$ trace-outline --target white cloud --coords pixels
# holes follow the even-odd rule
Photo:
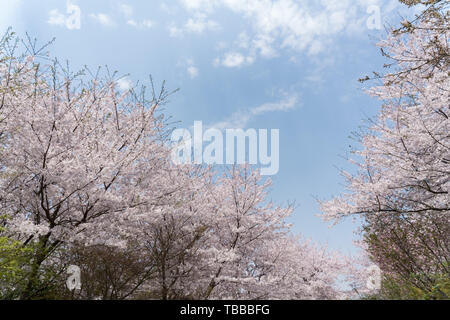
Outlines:
[[[119,4],[119,10],[122,15],[126,18],[126,24],[136,28],[143,29],[149,29],[153,27],[155,23],[151,20],[149,19],[145,19],[141,21],[138,21],[133,18],[134,10],[132,6],[125,4],[121,3],[123,4]],[[98,21],[106,25],[112,25],[116,24],[108,17],[103,17],[106,15],[102,14],[104,16],[100,17],[96,17],[101,19],[97,19],[103,21]]]
[[[127,24],[135,27],[138,27],[138,24],[135,20],[131,19],[127,21]]]
[[[218,23],[212,20],[206,19],[202,16],[197,17],[189,19],[185,25],[184,28],[187,32],[197,33],[201,33],[205,31],[206,30],[215,30],[219,28],[219,27]]]
[[[188,59],[183,59],[178,62],[177,65],[179,67],[185,68],[187,73],[191,79],[193,79],[199,76],[199,70],[195,65],[194,60],[192,59],[186,58]]]
[[[192,10],[205,11],[207,12],[212,10],[216,5],[219,1],[213,0],[181,0],[182,3],[187,9]]]
[[[245,128],[250,121],[256,116],[271,112],[287,112],[293,110],[299,104],[299,100],[297,95],[291,95],[280,101],[272,103],[266,103],[259,106],[242,111],[238,111],[232,114],[229,118],[224,121],[216,123],[208,127],[224,130],[225,129],[234,129]]]
[[[326,46],[325,41],[326,43],[326,40],[322,41],[314,40],[310,43],[310,45],[308,49],[308,54],[313,56],[318,54],[324,51]]]
[[[254,115],[258,115],[263,114],[268,112],[281,111],[288,111],[293,109],[296,105],[298,101],[298,97],[295,95],[293,95],[284,100],[274,103],[267,103],[251,109],[251,114]]]
[[[131,80],[127,77],[124,77],[117,80],[117,83],[119,90],[123,91],[127,91],[131,89],[133,85]]]
[[[178,37],[182,36],[186,33],[193,33],[200,34],[206,31],[214,31],[220,29],[219,24],[215,21],[207,18],[206,14],[201,13],[197,13],[194,17],[188,19],[186,23],[182,27],[178,27],[173,23],[170,24],[169,29],[170,36],[174,37]]]
[[[244,129],[247,125],[250,120],[251,116],[248,114],[244,112],[234,112],[227,120],[220,122],[215,123],[207,127],[212,128],[213,128],[221,130],[230,129]]]
[[[203,15],[204,19],[218,10],[228,10],[243,17],[248,23],[250,27],[245,34],[248,38],[244,41],[240,36],[237,41],[242,45],[247,41],[248,51],[247,56],[255,57],[259,55],[266,58],[271,58],[277,56],[280,50],[288,50],[296,52],[304,52],[310,55],[318,55],[340,35],[348,35],[363,34],[367,33],[366,23],[369,16],[366,11],[369,6],[376,5],[381,8],[385,18],[394,10],[400,8],[397,0],[384,1],[378,0],[322,0],[318,1],[300,0],[179,0],[186,10],[194,16]],[[230,56],[232,64],[239,65],[242,60],[239,56]]]
[[[190,75],[191,79],[196,78],[199,74],[199,72],[197,68],[193,66],[189,66],[187,69],[188,74]]]
[[[245,58],[242,54],[238,53],[229,53],[227,54],[226,54],[222,62],[222,63],[224,66],[232,68],[233,67],[238,67],[242,65],[245,61]]]
[[[214,61],[214,65],[218,66],[219,65],[230,68],[235,68],[243,66],[252,64],[254,62],[254,58],[251,56],[244,56],[243,54],[236,52],[227,52],[222,59],[218,58]]]
[[[262,57],[269,58],[277,56],[277,54],[276,50],[273,46],[273,44],[275,40],[272,36],[265,34],[261,34],[256,36],[252,43],[254,49],[260,53]]]
[[[103,13],[100,13],[96,14],[90,14],[90,17],[94,19],[97,22],[107,27],[111,27],[115,26],[115,22],[114,21],[108,14]]]
[[[134,27],[144,29],[149,29],[153,27],[154,26],[154,22],[151,20],[147,19],[140,22],[138,22],[132,19],[131,19],[127,21],[127,24]]]
[[[152,20],[146,19],[145,21],[144,19],[141,23],[142,26],[146,28],[152,28],[154,26],[154,22]]]

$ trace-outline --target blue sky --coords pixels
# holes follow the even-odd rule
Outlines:
[[[348,137],[367,117],[376,114],[379,102],[365,95],[357,79],[383,67],[383,61],[375,44],[384,34],[383,25],[396,22],[405,11],[395,0],[176,0],[169,1],[105,0],[90,1],[22,0],[0,0],[0,31],[4,32],[9,25],[21,36],[26,32],[43,42],[56,37],[56,41],[51,47],[52,55],[69,60],[73,68],[89,65],[92,69],[102,64],[129,76],[123,79],[122,85],[126,87],[129,81],[146,81],[150,73],[158,84],[165,80],[169,89],[181,88],[170,100],[165,113],[180,121],[179,126],[189,128],[198,119],[208,126],[280,129],[280,171],[273,179],[272,198],[277,204],[296,200],[297,207],[291,219],[295,231],[331,247],[348,253],[355,250],[352,244],[354,225],[350,220],[331,228],[316,216],[319,212],[315,197],[325,199],[344,191],[344,180],[339,176],[337,168],[352,169],[343,158],[356,143]],[[69,18],[78,12],[80,17],[79,23]],[[262,105],[264,112],[251,112]]]

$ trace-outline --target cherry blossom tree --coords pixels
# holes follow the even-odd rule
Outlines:
[[[158,247],[157,253],[167,252],[161,249],[163,243],[166,247],[171,234],[178,230],[172,237],[182,241],[174,247],[182,249],[183,254],[173,254],[173,264],[167,263],[166,266],[173,265],[171,273],[166,267],[167,275],[156,280],[162,287],[159,292],[167,292],[161,298],[179,297],[201,299],[334,299],[345,297],[336,286],[336,279],[346,273],[347,259],[343,257],[290,235],[290,225],[286,223],[286,218],[292,213],[292,206],[279,207],[266,200],[271,181],[262,177],[259,172],[248,166],[234,167],[216,179],[209,185],[196,205],[189,203],[190,211],[196,213],[195,217],[188,216],[190,223],[190,238],[183,234],[183,228],[169,228]],[[156,229],[151,239],[161,238],[161,229]],[[201,207],[205,208],[204,203],[208,204],[205,211],[201,213]],[[196,223],[192,223],[197,217],[202,218]],[[169,287],[161,285],[169,283]],[[152,283],[151,287],[158,286]]]
[[[42,64],[32,54],[23,58],[3,57],[0,69],[1,88],[0,131],[2,135],[2,149],[0,187],[1,210],[9,217],[7,229],[25,244],[37,241],[38,247],[34,258],[27,288],[23,294],[23,299],[30,295],[42,264],[61,243],[71,243],[119,245],[126,240],[124,234],[104,232],[102,226],[112,225],[118,219],[124,219],[142,204],[171,192],[171,187],[159,188],[164,182],[168,150],[163,141],[163,118],[156,114],[158,106],[162,104],[168,93],[163,89],[159,95],[147,98],[144,91],[138,92],[131,90],[120,92],[113,76],[107,76],[74,74],[63,68],[55,61],[51,64]]]
[[[391,62],[385,66],[391,70],[383,75],[376,74],[381,84],[370,89],[369,93],[384,102],[379,115],[359,137],[363,148],[355,153],[356,159],[350,160],[358,166],[357,174],[343,173],[347,181],[348,192],[327,202],[321,202],[326,218],[334,220],[351,215],[362,215],[365,221],[362,229],[370,256],[385,272],[409,282],[424,292],[431,292],[436,286],[435,275],[449,275],[450,235],[450,143],[449,48],[448,1],[433,1],[439,5],[440,14],[426,13],[413,24],[404,21],[405,28],[392,31],[379,45],[383,54]],[[438,290],[439,297],[447,296]]]

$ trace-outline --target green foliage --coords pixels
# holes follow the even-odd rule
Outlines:
[[[23,284],[23,280],[27,271],[27,267],[30,263],[33,250],[31,246],[25,247],[21,243],[3,235],[0,239],[0,299],[7,299],[14,296],[14,294]]]
[[[29,280],[34,264],[35,257],[39,248],[39,243],[30,242],[26,245],[7,236],[0,236],[0,300],[6,300],[21,299],[23,293],[29,285]],[[65,289],[61,268],[51,265],[40,267],[29,291],[32,293],[29,299],[58,299],[62,290]]]
[[[383,278],[380,291],[377,294],[365,297],[365,299],[372,300],[448,300],[450,296],[450,278],[448,274],[440,274],[436,275],[426,275],[426,277],[433,279],[435,286],[430,290],[424,289],[414,285],[420,277],[424,277],[424,275],[413,275],[410,277],[415,279],[399,279],[393,276],[385,275]]]

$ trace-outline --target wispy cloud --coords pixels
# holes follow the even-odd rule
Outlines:
[[[190,58],[186,58],[188,59],[183,59],[178,62],[177,65],[180,67],[185,68],[186,71],[190,78],[193,79],[199,76],[199,70],[195,65],[194,60]]]
[[[168,26],[170,37],[180,37],[186,34],[201,34],[207,31],[219,30],[220,28],[219,24],[215,20],[208,19],[206,15],[202,13],[198,13],[193,17],[188,19],[186,23],[180,27],[176,26],[173,22]]]
[[[291,110],[295,107],[298,102],[298,97],[295,95],[293,95],[284,100],[274,103],[266,103],[254,108],[250,110],[252,115],[260,115],[269,112],[282,111],[286,111],[284,112]]]
[[[113,27],[117,24],[115,22],[111,17],[111,16],[105,13],[100,13],[96,14],[90,14],[90,17],[96,21],[98,23],[99,23],[104,26],[109,27]]]
[[[250,121],[255,117],[266,113],[273,112],[287,112],[292,110],[296,108],[299,104],[299,99],[297,95],[292,95],[286,97],[286,98],[277,102],[267,103],[245,110],[238,111],[234,113],[227,119],[223,121],[210,125],[209,127],[223,130],[228,128],[232,129],[245,128]]]
[[[213,20],[207,19],[205,15],[198,15],[198,16],[194,18],[190,18],[186,23],[184,27],[184,28],[187,32],[196,33],[202,33],[207,30],[216,30],[219,28],[219,24]]]
[[[147,19],[145,21],[144,19],[141,23],[142,26],[146,28],[151,28],[153,27],[155,23],[151,20]]]
[[[367,9],[371,6],[379,6],[384,17],[399,7],[398,1],[392,0],[385,1],[377,0],[335,0],[314,2],[307,0],[249,0],[245,1],[233,0],[179,0],[185,9],[195,17],[201,15],[205,20],[218,10],[228,10],[244,18],[250,27],[246,32],[246,51],[245,56],[269,58],[277,56],[281,50],[287,49],[297,52],[304,52],[310,55],[317,55],[323,52],[340,35],[348,35],[363,34],[367,27],[368,16]],[[222,65],[227,67],[244,65],[241,55],[230,55],[228,59],[222,59]]]
[[[189,66],[187,69],[188,74],[190,75],[191,79],[196,78],[199,74],[199,72],[197,68],[193,66]]]
[[[254,62],[254,58],[251,56],[245,56],[242,54],[238,52],[228,52],[221,58],[216,58],[214,61],[214,65],[217,66],[222,66],[230,68],[235,68],[243,66],[252,64]]]
[[[211,12],[220,2],[220,0],[180,0],[180,1],[187,9],[192,10],[207,12]],[[238,2],[232,0],[229,2]]]
[[[127,22],[127,24],[136,28],[145,29],[149,29],[154,27],[155,23],[154,21],[148,19],[140,21],[137,21],[133,19],[129,19]]]
[[[139,29],[149,29],[154,27],[155,23],[154,21],[149,19],[139,20],[133,17],[134,13],[134,9],[131,5],[121,3],[120,5],[119,3],[119,11],[123,17],[125,17],[127,26],[128,25]]]

